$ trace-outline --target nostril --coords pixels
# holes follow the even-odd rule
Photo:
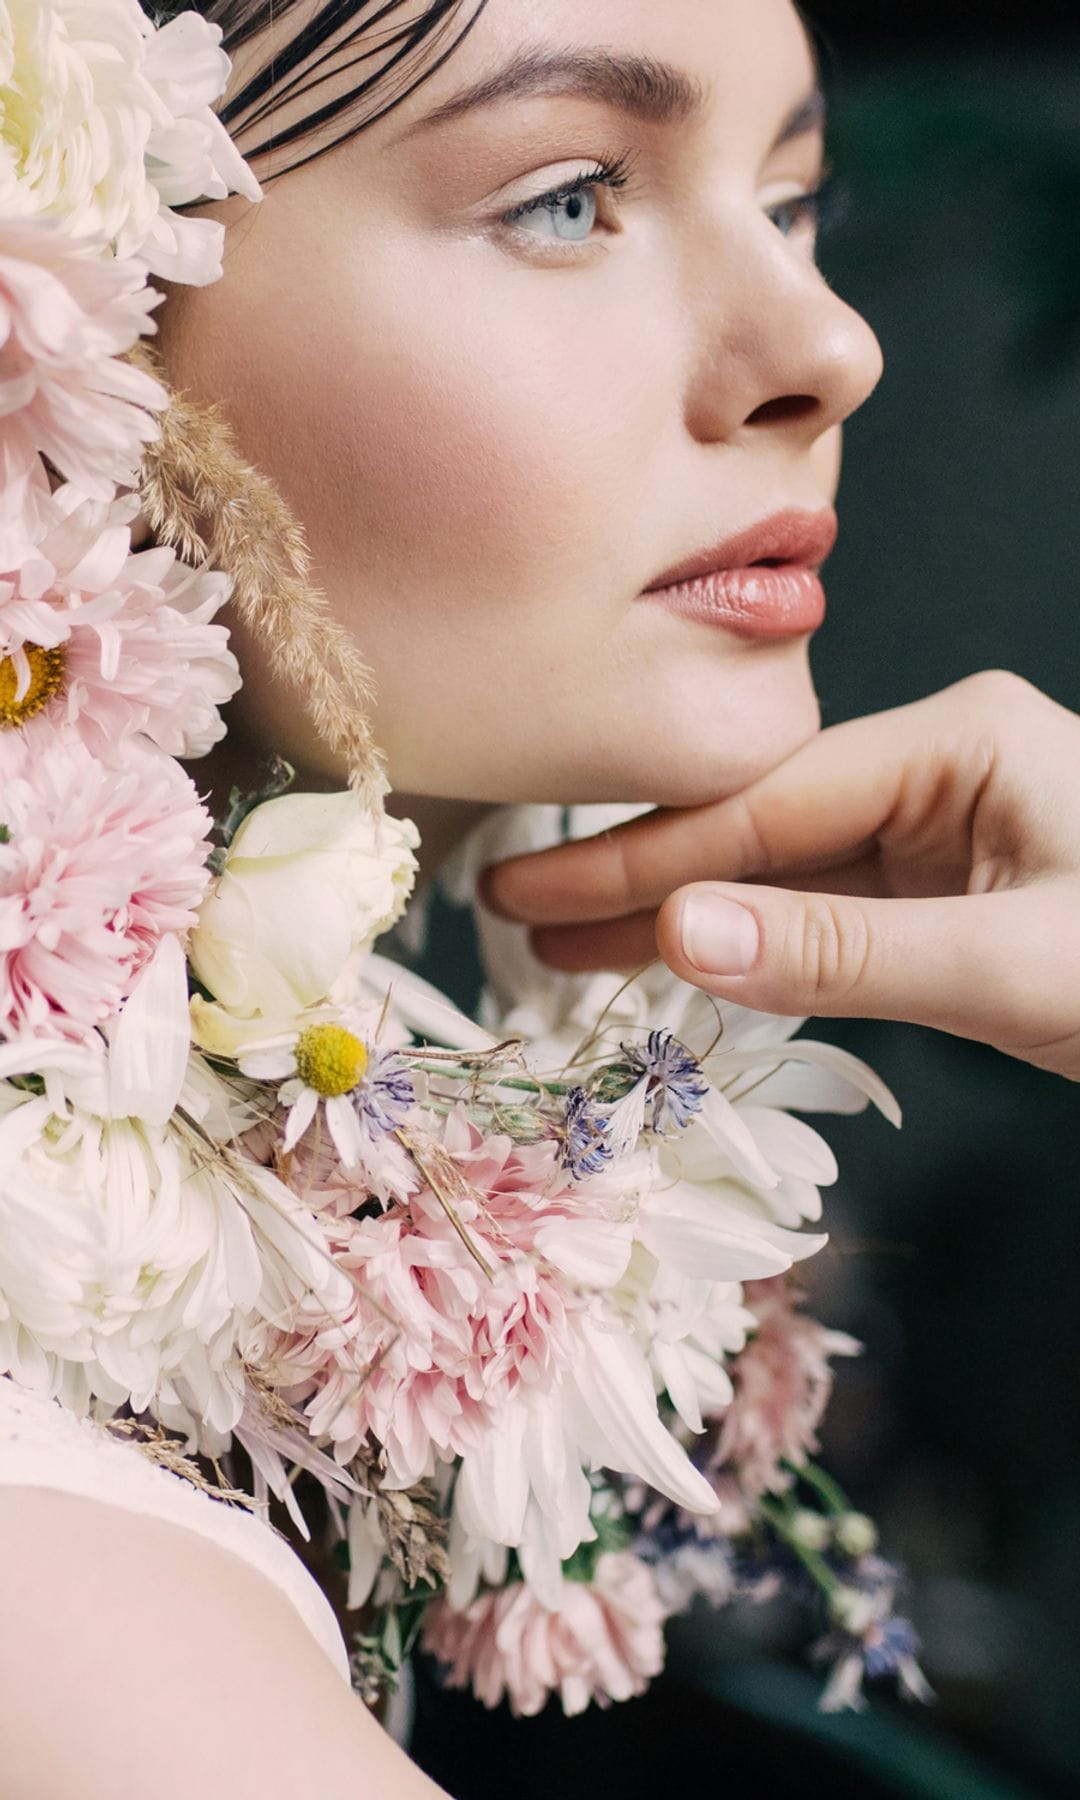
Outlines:
[[[776,397],[757,407],[746,420],[747,425],[766,425],[798,422],[811,417],[819,410],[820,402],[816,396],[805,394],[794,394]]]

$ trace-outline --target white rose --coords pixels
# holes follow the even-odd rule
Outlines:
[[[164,278],[202,286],[220,275],[223,228],[219,222],[182,216],[172,208],[237,192],[258,200],[260,189],[210,108],[226,87],[230,64],[221,47],[221,28],[189,12],[156,30],[136,0],[0,0],[0,217],[54,219],[65,232],[109,244],[120,258],[135,257]]]
[[[415,882],[418,834],[412,822],[374,814],[350,791],[326,794],[288,794],[263,803],[249,814],[233,837],[222,872],[202,906],[187,950],[196,976],[227,1012],[241,1019],[262,1018],[276,1028],[316,1005],[346,1003],[355,994],[359,969],[374,939],[399,919]]]

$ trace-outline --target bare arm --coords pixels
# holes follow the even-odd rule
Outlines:
[[[175,1525],[69,1494],[26,1487],[0,1487],[0,1800],[147,1800],[225,1799],[294,1800],[300,1793],[341,1800],[447,1800],[392,1741],[347,1687],[282,1594],[234,1555]]]

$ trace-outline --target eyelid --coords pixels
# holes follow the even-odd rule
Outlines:
[[[565,179],[552,181],[545,187],[499,210],[499,221],[511,225],[525,213],[542,208],[544,202],[591,187],[608,190],[614,195],[628,187],[633,166],[632,153],[625,151],[608,155],[604,154],[582,159],[574,165],[568,158],[566,167],[573,170]]]

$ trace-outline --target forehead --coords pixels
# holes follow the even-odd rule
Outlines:
[[[354,120],[378,113],[367,140],[373,145],[390,142],[481,86],[499,87],[499,77],[523,62],[620,60],[671,72],[695,105],[668,108],[668,120],[706,126],[722,140],[746,140],[772,128],[779,117],[814,88],[816,70],[809,40],[792,0],[485,0],[461,0],[405,59],[401,52],[404,35],[434,11],[431,0],[403,0],[369,9],[364,3],[338,9],[339,25],[308,60],[292,68],[287,82],[281,78],[252,133],[238,120],[241,147],[249,151],[271,131],[275,132],[366,86],[354,109],[327,128],[331,141]],[[255,69],[273,58],[282,69],[310,24],[326,12],[326,0],[297,0],[256,43],[241,48],[234,73],[234,92]],[[512,100],[504,85],[500,104]]]
[[[780,103],[800,97],[815,84],[815,62],[807,35],[792,0],[642,0],[488,0],[467,37],[400,110],[402,124],[438,108],[455,95],[531,54],[590,57],[602,53],[654,63],[681,75],[700,100],[700,112],[736,126],[775,97]]]

